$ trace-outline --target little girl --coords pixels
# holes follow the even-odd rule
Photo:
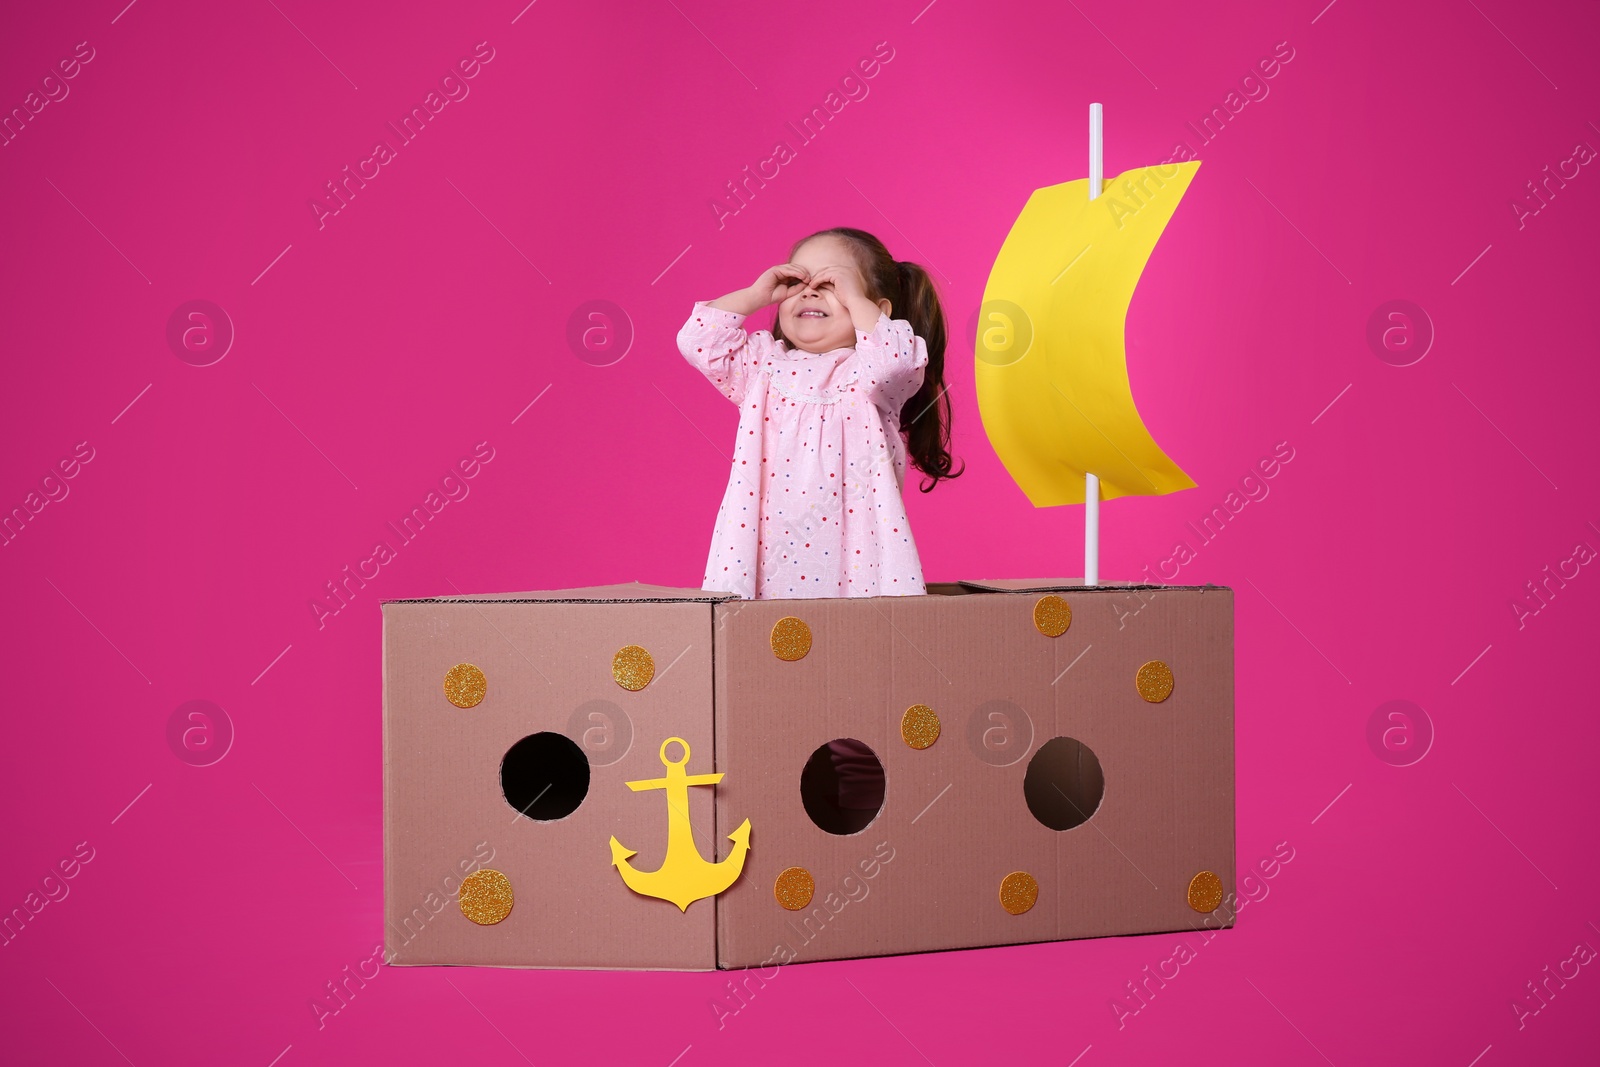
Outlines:
[[[857,228],[833,228],[805,237],[791,250],[790,261],[768,269],[750,287],[709,302],[699,301],[677,337],[681,352],[741,409],[732,469],[715,528],[703,586],[749,599],[922,594],[926,586],[901,495],[908,461],[926,476],[922,491],[960,473],[951,469],[949,405],[943,378],[946,320],[931,279],[918,264],[895,261],[877,238]],[[748,315],[776,302],[779,306],[773,330],[748,333],[741,326]]]

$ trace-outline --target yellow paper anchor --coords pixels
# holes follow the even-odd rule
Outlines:
[[[731,855],[722,862],[708,862],[699,853],[693,839],[688,809],[688,786],[716,785],[723,777],[722,772],[689,776],[684,769],[690,757],[690,746],[682,738],[670,737],[661,745],[660,758],[667,771],[666,778],[626,782],[632,791],[665,789],[668,809],[668,839],[666,856],[661,867],[653,872],[637,871],[626,861],[637,852],[624,847],[613,835],[610,844],[613,861],[627,886],[637,893],[670,901],[684,911],[694,901],[723,892],[739,877],[749,845],[750,825],[748,818],[729,836],[735,847]],[[667,747],[674,742],[682,747],[682,758],[675,762],[667,757]]]

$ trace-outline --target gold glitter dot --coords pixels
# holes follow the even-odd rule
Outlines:
[[[623,688],[632,691],[642,690],[654,677],[654,661],[649,652],[639,645],[628,645],[619,650],[613,658],[612,673],[617,684]]]
[[[940,737],[941,725],[938,715],[929,707],[923,704],[916,704],[909,707],[903,714],[901,725],[901,735],[906,744],[913,749],[920,750],[929,748]]]
[[[772,650],[779,659],[786,661],[798,661],[808,654],[812,646],[812,634],[808,625],[799,618],[787,616],[775,622],[770,638]]]
[[[1035,626],[1044,635],[1053,638],[1065,633],[1071,624],[1071,609],[1064,599],[1055,595],[1041,597],[1036,603],[1033,612]]]
[[[1136,687],[1141,697],[1148,702],[1159,703],[1168,698],[1173,690],[1174,678],[1170,667],[1162,661],[1153,660],[1141,665],[1136,676]]]
[[[1207,869],[1196,874],[1190,882],[1187,893],[1188,903],[1196,912],[1211,913],[1221,904],[1223,897],[1223,885],[1219,876]]]
[[[813,877],[807,869],[797,866],[787,868],[778,875],[774,885],[774,895],[779,905],[790,911],[802,910],[810,904],[814,893],[815,885]]]
[[[445,674],[443,685],[444,694],[449,702],[461,708],[472,708],[481,702],[486,694],[486,677],[481,669],[471,663],[458,663]]]
[[[1035,878],[1027,872],[1017,871],[1007,875],[1000,884],[999,899],[1005,910],[1012,915],[1021,915],[1030,910],[1037,901],[1039,887]]]
[[[463,879],[458,896],[460,909],[466,918],[479,925],[494,925],[504,920],[511,912],[513,905],[512,887],[507,876],[498,870],[483,868],[468,875]]]

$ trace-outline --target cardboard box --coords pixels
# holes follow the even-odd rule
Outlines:
[[[385,899],[387,957],[394,963],[657,969],[714,969],[1229,925],[1233,914],[1217,904],[1234,889],[1233,592],[1223,587],[1095,586],[1044,580],[930,584],[929,596],[747,601],[705,591],[644,585],[384,601]],[[630,890],[614,860],[651,873],[667,860],[668,791],[653,786],[684,753],[669,737],[688,746],[687,775],[722,774],[717,784],[687,788],[685,838],[704,861],[743,860],[731,886],[683,906]],[[694,858],[695,878],[718,878]],[[748,819],[748,852],[736,839]]]

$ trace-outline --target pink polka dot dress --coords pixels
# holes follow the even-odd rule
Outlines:
[[[745,317],[700,301],[677,336],[681,352],[739,407],[739,422],[729,482],[719,511],[702,587],[747,598],[809,598],[924,594],[925,586],[902,495],[908,462],[899,424],[899,412],[923,382],[927,348],[908,322],[881,315],[871,334],[856,329],[856,346],[817,354],[790,348],[766,330],[748,333],[741,327]]]

